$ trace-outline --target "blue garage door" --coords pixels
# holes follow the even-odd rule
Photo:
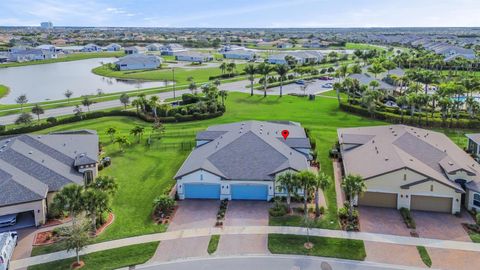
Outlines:
[[[220,185],[218,184],[205,184],[201,183],[203,184],[185,184],[184,186],[185,194],[185,198],[188,199],[220,199]]]
[[[233,200],[267,200],[268,196],[268,186],[266,185],[257,185],[253,184],[249,185],[245,184],[239,184],[237,185],[231,185],[231,189],[232,197]]]

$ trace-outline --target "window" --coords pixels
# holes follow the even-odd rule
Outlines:
[[[93,180],[93,172],[90,170],[86,171],[85,170],[84,177],[85,185],[89,185]]]
[[[407,175],[405,173],[403,176],[403,180],[406,181],[407,179]]]
[[[478,207],[480,207],[480,195],[479,193],[475,193],[473,197],[473,204]]]
[[[434,186],[432,184],[430,187],[430,191],[433,192],[434,190]]]

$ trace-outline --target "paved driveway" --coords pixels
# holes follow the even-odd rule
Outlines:
[[[410,230],[406,226],[398,210],[389,208],[371,207],[363,206],[359,206],[360,222],[360,231],[367,232],[383,234],[390,234],[404,236],[410,236]]]
[[[268,213],[269,203],[260,201],[230,201],[228,206],[224,226],[268,226]],[[229,255],[260,254],[264,254],[268,253],[268,248],[267,243],[268,239],[267,235],[225,235],[220,237],[219,245],[216,254],[224,256]]]
[[[442,269],[457,270],[475,270],[480,268],[480,253],[476,252],[468,251],[455,250],[432,248],[426,248],[431,258],[432,262],[432,268]]]
[[[213,227],[215,224],[217,211],[218,211],[220,202],[217,200],[186,200],[178,202],[179,207],[167,231],[173,231],[187,229]],[[199,237],[195,238],[170,240],[161,242],[155,254],[150,261],[167,261],[182,258],[204,256],[208,255],[207,250],[210,237]]]
[[[412,215],[416,223],[416,230],[420,237],[439,239],[471,242],[471,240],[467,233],[463,228],[461,224],[464,223],[474,223],[473,219],[471,218],[469,214],[463,211],[461,217],[445,213],[441,213],[418,211],[412,211]]]

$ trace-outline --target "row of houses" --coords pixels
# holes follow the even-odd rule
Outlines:
[[[291,52],[278,54],[274,54],[270,55],[267,59],[267,62],[271,64],[278,64],[282,65],[284,64],[288,64],[287,58],[291,58],[298,65],[311,64],[315,64],[321,62],[324,57],[323,54],[317,51],[297,51],[295,52]]]
[[[412,46],[421,47],[425,49],[433,51],[437,54],[444,56],[444,61],[448,62],[458,58],[464,58],[462,59],[472,60],[476,58],[476,52],[472,49],[467,49],[459,46],[453,45],[443,42],[438,42],[425,39],[420,39],[412,42]]]

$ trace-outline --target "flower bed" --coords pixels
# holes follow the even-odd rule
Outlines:
[[[169,212],[169,214],[161,214],[159,215],[155,213],[153,213],[153,219],[156,224],[169,224],[173,218],[178,208],[178,205],[175,205]]]
[[[223,226],[223,221],[224,221],[227,208],[228,204],[228,200],[224,199],[226,200],[222,200],[218,211],[217,214],[217,220],[215,225],[216,227],[220,227]]]
[[[50,231],[40,232],[35,235],[34,243],[33,241],[33,246],[40,246],[49,245],[54,243],[59,240],[58,239],[58,238],[53,231],[54,230],[48,230]]]
[[[107,220],[103,225],[96,229],[95,236],[97,236],[104,232],[104,230],[108,227],[114,222],[115,218],[114,214],[110,212]]]

